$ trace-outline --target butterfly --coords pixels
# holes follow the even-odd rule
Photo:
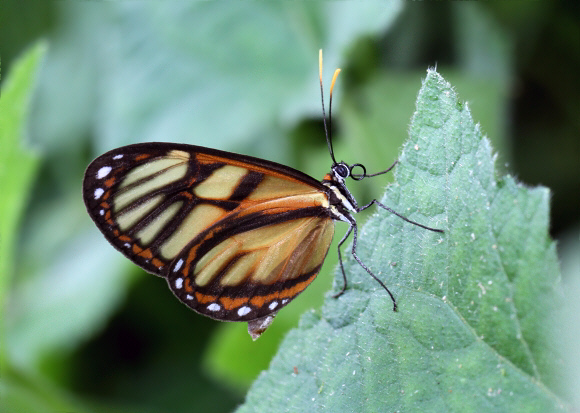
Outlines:
[[[180,301],[197,312],[217,320],[247,322],[250,335],[255,340],[268,328],[277,312],[304,290],[316,277],[327,254],[334,232],[334,221],[343,221],[350,226],[338,245],[339,259],[344,281],[340,296],[348,286],[341,255],[341,246],[353,232],[352,256],[388,293],[396,311],[396,300],[384,283],[356,255],[357,224],[353,215],[375,204],[415,225],[436,232],[444,231],[413,222],[376,200],[360,208],[345,184],[346,178],[360,180],[389,172],[397,162],[379,173],[367,174],[364,165],[336,161],[329,132],[331,125],[332,90],[340,69],[334,72],[330,90],[328,128],[322,99],[323,120],[332,164],[330,172],[319,181],[293,168],[258,158],[192,145],[172,143],[140,143],[114,149],[96,158],[86,169],[83,184],[83,196],[88,213],[109,242],[129,259],[146,271],[166,279],[171,290]],[[322,97],[322,56],[320,52],[319,61],[319,76]]]

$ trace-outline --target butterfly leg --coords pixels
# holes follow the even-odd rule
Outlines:
[[[347,280],[343,264],[341,252],[341,247],[342,245],[346,240],[352,231],[356,224],[353,224],[351,221],[349,224],[349,228],[346,233],[343,237],[338,244],[338,256],[344,282],[341,291],[334,295],[333,298],[337,298],[342,295],[345,291],[347,287]]]
[[[363,269],[381,285],[387,292],[392,300],[393,304],[393,311],[397,311],[397,306],[396,301],[393,295],[388,288],[379,278],[375,276],[372,272],[361,260],[356,253],[357,239],[358,239],[357,228],[356,222],[352,223],[350,227],[354,229],[354,236],[353,241],[352,254],[355,259]]]
[[[436,232],[443,233],[444,231],[440,229],[437,229],[426,226],[411,220],[398,213],[392,209],[384,205],[375,199],[368,204],[364,206],[357,208],[357,213],[364,210],[375,204],[397,216],[407,222],[428,230]],[[355,231],[355,241],[356,239],[356,229]]]

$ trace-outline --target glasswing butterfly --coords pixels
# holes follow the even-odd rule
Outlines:
[[[320,181],[292,168],[262,159],[191,145],[167,143],[141,143],[114,149],[96,158],[86,169],[83,185],[83,195],[88,213],[109,242],[129,259],[148,272],[166,278],[171,290],[179,300],[197,312],[217,320],[248,322],[248,330],[254,341],[270,325],[276,313],[306,288],[316,277],[327,254],[334,232],[334,221],[343,221],[350,226],[338,245],[339,260],[344,280],[342,289],[336,296],[344,293],[347,283],[340,248],[353,231],[352,256],[389,293],[396,311],[396,299],[386,286],[356,255],[357,224],[353,215],[375,204],[408,222],[431,231],[444,232],[409,220],[376,200],[360,207],[345,185],[346,178],[360,180],[389,172],[397,162],[382,172],[368,175],[363,165],[335,161],[330,134],[332,91],[340,69],[335,70],[330,89],[328,126],[326,120],[322,82],[322,52],[319,54],[319,73],[325,134],[332,162],[331,171]],[[362,173],[352,172],[357,166]]]

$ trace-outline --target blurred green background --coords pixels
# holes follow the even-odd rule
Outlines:
[[[365,164],[369,172],[385,169],[396,158],[407,133],[417,93],[428,66],[434,66],[457,89],[497,150],[497,165],[529,185],[548,185],[553,192],[551,233],[558,241],[565,284],[577,282],[580,271],[580,80],[580,7],[578,2],[406,3],[395,1],[371,2],[37,2],[9,0],[1,3],[0,48],[2,60],[2,99],[7,101],[6,84],[21,55],[41,39],[39,68],[29,70],[33,85],[29,105],[23,102],[23,124],[1,143],[6,156],[8,137],[21,156],[11,162],[0,154],[3,212],[0,300],[2,314],[0,391],[7,411],[94,411],[99,412],[230,411],[242,401],[249,384],[267,365],[286,331],[294,326],[302,313],[321,304],[338,257],[333,246],[317,281],[278,316],[270,329],[254,344],[242,324],[215,322],[191,312],[173,297],[164,280],[142,272],[107,244],[85,212],[81,196],[82,172],[93,158],[110,149],[135,142],[160,141],[189,143],[247,154],[285,163],[321,179],[331,165],[323,135],[317,74],[318,48],[324,49],[326,88],[335,66],[343,69],[336,88],[333,129],[337,159]],[[389,178],[381,177],[350,185],[361,203],[380,196]],[[346,228],[338,224],[334,246]]]

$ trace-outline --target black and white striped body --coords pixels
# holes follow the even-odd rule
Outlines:
[[[330,172],[326,175],[322,181],[323,185],[328,188],[327,193],[329,197],[329,208],[331,216],[334,220],[342,221],[352,225],[356,221],[351,214],[359,212],[357,202],[346,186],[345,180],[350,174],[350,168],[343,162],[333,165]]]

